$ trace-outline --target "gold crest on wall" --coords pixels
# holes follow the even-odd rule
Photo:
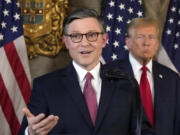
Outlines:
[[[38,55],[54,56],[58,54],[60,50],[63,46],[62,37],[62,27],[64,18],[66,15],[68,11],[68,0],[20,0],[21,10],[21,14],[23,18],[23,25],[25,40],[27,46],[28,54],[29,58],[31,59]]]

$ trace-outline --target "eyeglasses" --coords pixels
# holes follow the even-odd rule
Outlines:
[[[98,37],[99,34],[104,34],[101,32],[89,32],[85,34],[78,33],[68,34],[70,35],[66,34],[65,35],[65,36],[69,36],[71,38],[72,42],[77,43],[82,41],[83,37],[83,35],[85,35],[87,40],[91,42],[96,41]]]

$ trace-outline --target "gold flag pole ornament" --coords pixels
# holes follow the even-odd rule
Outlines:
[[[68,5],[68,0],[20,0],[21,12],[21,13],[23,20],[23,25],[25,40],[27,46],[28,54],[29,58],[31,59],[37,56],[37,55],[54,56],[58,54],[60,50],[64,45],[63,46],[62,35],[62,27],[64,18],[69,10]]]

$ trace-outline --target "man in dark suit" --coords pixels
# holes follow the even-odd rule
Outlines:
[[[81,9],[73,12],[65,18],[63,26],[63,40],[73,60],[69,66],[56,72],[45,75],[34,80],[32,95],[27,108],[23,110],[26,116],[23,121],[19,134],[21,135],[25,133],[31,135],[59,134],[91,135],[136,135],[137,129],[141,124],[138,125],[138,110],[139,106],[137,92],[134,86],[134,84],[125,77],[117,74],[113,75],[113,71],[109,72],[102,69],[99,59],[102,52],[102,48],[106,45],[107,39],[106,27],[102,18],[100,18],[94,10],[85,9]],[[150,135],[152,132],[149,128],[148,122],[143,121],[141,133]],[[91,81],[88,81],[88,75],[93,76]],[[87,90],[91,91],[89,95],[85,94]],[[88,102],[88,97],[92,101]]]
[[[134,18],[128,26],[126,40],[126,44],[129,50],[129,55],[124,58],[125,59],[117,60],[105,66],[107,67],[120,69],[123,72],[136,79],[140,85],[141,89],[141,81],[142,77],[141,76],[143,71],[140,69],[143,67],[147,67],[147,78],[149,82],[150,88],[150,95],[146,95],[146,99],[150,98],[153,106],[152,109],[152,117],[148,112],[151,107],[148,107],[147,106],[147,100],[143,105],[146,113],[155,131],[157,135],[180,135],[180,80],[178,74],[177,74],[168,68],[152,60],[156,53],[160,44],[159,39],[159,29],[158,24],[156,21],[149,18]],[[142,96],[142,102],[144,100]],[[145,108],[147,107],[147,111]]]

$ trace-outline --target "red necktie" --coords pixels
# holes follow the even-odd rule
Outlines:
[[[153,107],[152,96],[150,87],[149,82],[147,78],[147,69],[148,71],[147,67],[144,66],[141,68],[142,72],[140,83],[140,93],[142,101],[143,106],[145,110],[147,116],[149,120],[152,125],[153,129],[154,127],[154,114]]]
[[[96,96],[93,86],[92,88],[91,79],[92,79],[92,75],[88,72],[85,77],[86,79],[86,81],[84,87],[84,95],[85,99],[89,112],[93,125],[95,125],[95,123],[97,112],[97,103]]]

